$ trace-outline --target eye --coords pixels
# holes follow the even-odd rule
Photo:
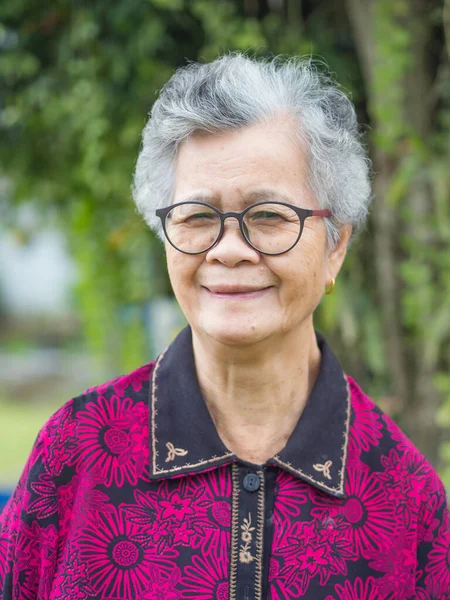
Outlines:
[[[254,212],[249,215],[252,220],[272,220],[279,219],[286,220],[283,216],[277,213],[269,211],[257,211],[259,212]]]
[[[218,217],[215,212],[204,207],[194,204],[183,204],[174,208],[169,214],[167,218],[173,225],[200,225],[209,223]]]
[[[218,216],[214,215],[216,214],[205,212],[201,212],[189,215],[186,219],[188,221],[192,220],[209,219],[209,220],[213,219]]]

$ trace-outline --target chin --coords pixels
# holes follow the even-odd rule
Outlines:
[[[248,319],[244,320],[236,319],[220,319],[216,317],[215,318],[205,319],[199,324],[199,329],[210,338],[219,343],[230,346],[247,346],[255,344],[262,341],[271,335],[274,331],[269,331],[267,327],[255,322],[249,323]]]

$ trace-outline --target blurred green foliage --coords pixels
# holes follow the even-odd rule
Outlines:
[[[86,338],[96,355],[107,356],[112,368],[123,370],[147,361],[142,330],[135,318],[122,319],[118,308],[126,304],[138,304],[169,291],[162,246],[135,215],[129,189],[143,125],[156,94],[176,68],[191,60],[208,61],[229,50],[245,50],[263,56],[270,54],[309,54],[325,59],[344,88],[350,92],[362,122],[370,124],[368,142],[375,167],[374,185],[377,198],[368,231],[355,241],[335,291],[318,310],[317,327],[326,332],[346,369],[394,416],[432,460],[437,463],[439,440],[442,471],[450,485],[450,443],[444,440],[450,424],[450,80],[442,0],[432,0],[425,14],[406,0],[316,1],[159,0],[73,1],[3,0],[0,6],[0,161],[3,172],[12,182],[14,204],[33,199],[41,208],[42,215],[56,207],[81,273],[78,295]]]

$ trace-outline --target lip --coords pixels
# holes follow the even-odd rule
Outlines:
[[[210,287],[202,286],[207,293],[216,298],[229,299],[245,299],[256,298],[261,296],[268,292],[274,286],[267,286],[263,288],[252,288],[244,286],[225,286],[212,286]]]

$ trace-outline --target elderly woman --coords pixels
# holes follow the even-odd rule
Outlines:
[[[449,531],[445,492],[436,473],[410,441],[341,368],[324,338],[313,329],[313,314],[324,293],[331,294],[353,232],[365,221],[370,194],[367,158],[360,140],[353,105],[331,80],[319,74],[308,61],[258,61],[232,53],[205,65],[193,64],[176,72],[161,92],[145,128],[132,191],[139,210],[165,242],[168,269],[173,289],[189,325],[156,361],[71,399],[42,428],[17,488],[4,513],[0,541],[0,574],[2,598],[145,600],[224,599],[443,600],[450,597]]]

